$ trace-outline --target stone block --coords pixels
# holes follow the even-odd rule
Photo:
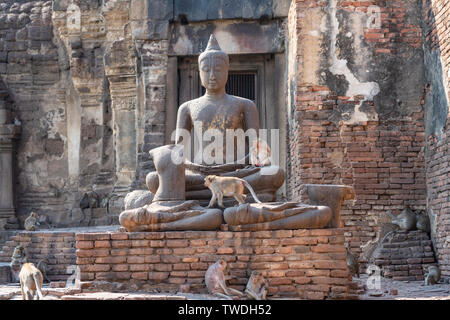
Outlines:
[[[174,21],[180,21],[180,15],[186,18],[188,22],[203,21],[207,20],[207,16],[208,10],[200,10],[197,8],[207,8],[209,0],[174,0]]]
[[[12,281],[11,269],[10,268],[9,263],[0,263],[0,284],[4,284],[9,283]]]
[[[52,3],[52,10],[55,11],[66,11],[71,1],[69,0],[54,0]]]

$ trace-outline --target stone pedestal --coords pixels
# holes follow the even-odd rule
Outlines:
[[[347,299],[349,291],[350,278],[347,268],[344,241],[344,229],[300,229],[296,230],[286,230],[243,232],[215,231],[186,231],[111,233],[76,233],[76,258],[80,273],[80,284],[84,291],[95,290],[100,286],[108,285],[110,290],[126,292],[159,290],[163,292],[177,291],[181,285],[188,285],[192,293],[206,293],[205,274],[209,266],[221,258],[227,261],[229,273],[233,278],[228,281],[229,286],[240,291],[244,290],[252,271],[260,271],[266,279],[269,299],[288,298],[320,300],[325,299]]]
[[[373,255],[373,263],[381,268],[383,276],[394,280],[403,281],[410,281],[423,280],[425,272],[430,265],[436,265],[431,240],[428,234],[419,230],[406,232],[398,230],[387,235],[383,242],[375,251]]]
[[[9,111],[4,108],[2,103],[0,106],[0,230],[5,230],[7,223],[16,225],[14,193],[13,160],[14,140],[20,135],[20,127],[13,124],[9,124],[11,120]]]
[[[343,224],[340,214],[341,206],[344,200],[350,200],[355,198],[355,191],[352,186],[340,185],[324,185],[310,184],[306,184],[302,186],[307,193],[310,200],[311,204],[315,205],[319,205],[326,206],[330,208],[332,212],[332,217],[327,226],[327,227],[332,228],[342,228]]]

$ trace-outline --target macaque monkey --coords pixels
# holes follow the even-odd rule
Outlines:
[[[255,166],[259,167],[271,165],[271,150],[268,144],[264,141],[260,139],[256,139],[258,140],[255,140],[251,148],[250,149],[250,163]]]
[[[43,296],[41,290],[43,279],[42,273],[31,263],[25,263],[22,267],[19,276],[20,281],[23,300],[42,300]]]
[[[423,211],[416,214],[417,220],[416,224],[416,228],[419,230],[421,230],[427,233],[430,233],[431,231],[430,222],[429,217],[426,212]]]
[[[400,214],[396,216],[392,214],[389,210],[385,213],[392,219],[392,223],[400,227],[401,230],[405,230],[407,231],[414,230],[416,227],[417,218],[415,213],[407,206]]]
[[[31,212],[29,216],[25,219],[24,224],[25,230],[30,231],[35,231],[37,225],[38,227],[40,224],[38,220],[39,217],[37,213],[33,212]]]
[[[356,255],[352,254],[349,248],[348,244],[345,244],[347,255],[346,262],[349,270],[352,275],[357,275],[358,278],[360,278],[359,268],[359,264],[358,259],[354,256]]]
[[[228,288],[226,285],[226,277],[225,277],[227,265],[226,261],[221,259],[216,262],[210,266],[207,270],[205,274],[205,282],[207,287],[210,294],[225,299],[232,300],[232,295],[244,296],[244,294],[237,290],[232,288]]]
[[[231,197],[232,196],[241,204],[245,203],[246,196],[244,193],[244,189],[245,185],[248,188],[256,202],[261,203],[261,201],[257,198],[256,194],[250,184],[246,181],[242,179],[234,177],[222,177],[214,175],[208,175],[205,179],[205,185],[210,189],[212,193],[212,197],[208,206],[209,209],[213,206],[217,198],[220,207],[224,207],[223,204],[223,196]]]
[[[261,273],[257,271],[253,271],[250,277],[246,287],[245,292],[250,299],[259,300],[265,300],[267,295],[266,282],[262,274],[263,273]]]
[[[428,268],[428,272],[425,276],[425,280],[424,281],[425,285],[432,285],[436,284],[440,281],[441,275],[440,269],[438,267],[434,266],[429,266]]]
[[[43,278],[46,282],[50,283],[51,281],[48,279],[47,274],[49,269],[48,266],[48,260],[46,259],[42,259],[38,261],[37,267],[41,272],[43,276]]]
[[[11,259],[10,267],[12,272],[14,282],[19,282],[19,278],[18,275],[21,269],[22,265],[28,262],[28,257],[27,253],[25,249],[22,245],[17,245],[19,246],[16,246],[13,252]]]
[[[49,216],[45,214],[39,214],[38,221],[39,226],[43,226],[43,225],[47,226],[48,229],[52,229],[52,227]]]

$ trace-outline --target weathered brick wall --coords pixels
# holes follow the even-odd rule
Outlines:
[[[229,280],[229,285],[243,291],[252,270],[262,271],[268,281],[268,295],[275,297],[285,297],[292,296],[309,299],[342,298],[347,296],[350,281],[346,263],[346,254],[344,246],[344,232],[340,229],[314,229],[312,230],[290,230],[247,232],[193,232],[100,233],[76,234],[77,262],[81,272],[80,277],[84,287],[94,286],[96,281],[122,282],[124,289],[134,288],[159,289],[163,291],[177,290],[181,284],[189,284],[192,292],[206,292],[204,276],[208,266],[220,259],[227,260],[230,274],[238,278]]]
[[[290,86],[290,94],[296,96],[290,115],[290,149],[291,163],[289,177],[290,196],[294,199],[301,199],[301,183],[326,183],[351,185],[355,187],[357,201],[343,205],[342,216],[345,226],[346,240],[350,242],[354,252],[359,252],[359,247],[375,236],[378,227],[386,218],[386,209],[398,214],[407,204],[416,209],[425,209],[424,130],[423,96],[424,92],[421,17],[421,7],[414,1],[293,1],[289,15],[298,17],[290,24],[290,30],[295,30],[298,39],[295,65],[297,81],[295,86]]]
[[[0,262],[10,263],[14,248],[18,245],[22,245],[26,250],[28,254],[28,261],[36,264],[42,259],[47,259],[49,268],[48,273],[49,280],[54,281],[66,281],[75,271],[76,258],[75,251],[75,232],[46,232],[42,231],[32,232],[22,231],[13,233],[3,245],[0,251]]]
[[[437,258],[443,275],[450,276],[450,203],[449,199],[450,171],[450,130],[448,126],[450,115],[449,111],[450,69],[450,41],[449,37],[450,27],[450,2],[443,0],[426,0],[424,4],[424,11],[425,23],[424,28],[427,76],[428,90],[426,98],[427,115],[426,124],[427,131],[426,162],[427,192],[427,209],[432,222],[432,232]]]
[[[428,198],[428,212],[432,219],[434,247],[436,251],[436,255],[443,275],[450,276],[450,211],[449,190],[450,180],[449,176],[450,168],[450,135],[448,131],[443,135],[441,141],[435,138],[430,138],[427,148],[427,176]]]

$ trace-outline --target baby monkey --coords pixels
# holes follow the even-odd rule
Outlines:
[[[262,274],[263,273],[261,273],[257,271],[253,271],[247,284],[245,291],[246,295],[251,299],[258,300],[265,300],[267,295],[266,282]]]
[[[233,197],[241,204],[245,203],[246,196],[244,193],[244,189],[245,185],[248,188],[256,202],[261,203],[261,201],[257,198],[256,194],[250,184],[246,181],[242,179],[234,177],[222,177],[214,175],[208,175],[205,179],[205,185],[210,189],[212,193],[212,197],[208,206],[209,209],[213,206],[217,198],[220,207],[224,207],[223,204],[223,196],[229,197]]]

